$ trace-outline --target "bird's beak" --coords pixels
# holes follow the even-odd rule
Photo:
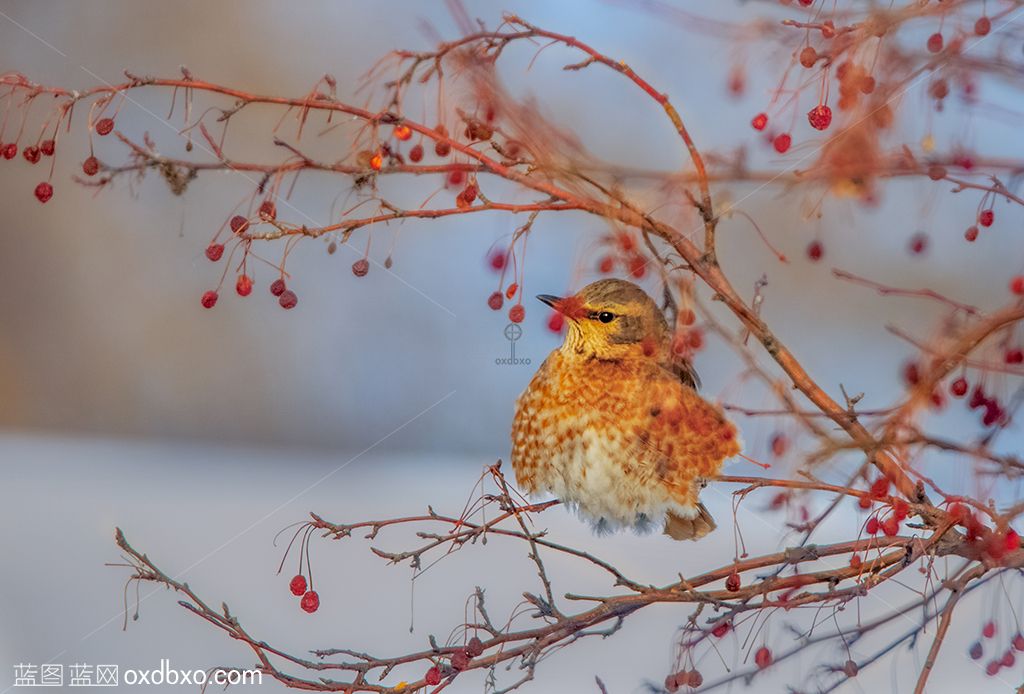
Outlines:
[[[541,294],[542,295],[537,295],[537,299],[546,304],[557,311],[559,310],[559,305],[561,301],[562,303],[562,298],[553,295]]]

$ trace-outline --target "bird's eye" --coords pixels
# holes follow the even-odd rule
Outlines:
[[[600,322],[605,323],[611,323],[615,318],[615,316],[612,312],[604,311],[599,313],[597,317]]]

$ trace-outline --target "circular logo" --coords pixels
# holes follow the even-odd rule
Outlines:
[[[514,342],[521,338],[522,333],[522,329],[517,323],[509,323],[504,330],[504,335],[509,341]]]

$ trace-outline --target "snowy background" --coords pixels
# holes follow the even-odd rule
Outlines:
[[[301,303],[286,314],[266,294],[264,274],[250,300],[224,295],[215,311],[200,311],[197,298],[217,280],[202,251],[215,228],[253,183],[230,173],[208,176],[178,199],[155,177],[99,195],[70,183],[86,146],[79,127],[57,162],[55,198],[43,208],[30,195],[36,182],[21,159],[0,164],[0,557],[0,694],[18,662],[117,662],[124,667],[246,665],[250,654],[178,607],[170,594],[144,587],[140,619],[121,632],[124,570],[103,566],[116,560],[113,526],[214,604],[225,598],[253,634],[295,651],[334,645],[393,654],[422,647],[429,632],[444,637],[461,619],[464,600],[475,584],[486,586],[496,614],[507,612],[534,583],[534,569],[519,549],[503,552],[499,542],[461,552],[417,580],[413,602],[407,569],[383,566],[360,540],[314,546],[323,606],[313,617],[298,610],[276,568],[281,549],[271,545],[275,532],[312,510],[338,521],[439,509],[459,511],[482,467],[506,456],[511,406],[533,369],[494,365],[508,350],[504,317],[484,308],[497,280],[486,265],[488,250],[522,222],[498,214],[407,226],[396,247],[392,271],[376,266],[360,281],[349,270],[364,241],[328,257],[320,244],[302,244],[288,262]],[[884,329],[888,322],[927,338],[939,314],[935,306],[910,299],[885,299],[830,278],[831,265],[901,286],[926,286],[986,308],[1003,301],[1007,279],[1021,269],[1019,210],[998,208],[1000,222],[971,248],[961,239],[977,200],[944,195],[928,184],[895,183],[876,210],[865,213],[852,201],[830,205],[822,222],[804,222],[802,201],[769,188],[744,198],[742,206],[794,262],[779,266],[741,218],[722,224],[722,261],[737,287],[749,287],[766,270],[770,281],[764,314],[819,382],[837,396],[840,381],[869,407],[887,405],[899,392],[898,371],[910,348]],[[443,3],[383,2],[27,2],[0,2],[0,71],[17,70],[37,81],[74,88],[120,80],[125,67],[138,74],[172,75],[185,63],[196,76],[264,93],[303,94],[325,71],[335,75],[344,98],[377,58],[393,48],[426,48],[433,42],[424,21],[446,37],[456,32]],[[772,163],[748,124],[778,74],[752,71],[746,98],[729,100],[724,86],[731,63],[720,42],[619,2],[501,3],[540,26],[575,34],[630,64],[670,93],[702,147],[726,149],[740,144]],[[516,92],[536,94],[546,112],[612,160],[666,170],[681,166],[684,157],[659,109],[640,103],[616,76],[595,70],[563,74],[566,54],[551,48],[528,74],[523,59],[504,76]],[[594,674],[613,692],[641,692],[645,680],[661,682],[671,664],[673,632],[690,611],[660,606],[634,616],[614,639],[580,643],[546,661],[528,691],[595,691]],[[677,545],[657,535],[599,537],[558,509],[542,520],[559,539],[609,558],[635,578],[659,584],[721,564],[734,555],[728,524],[701,545]],[[560,293],[590,278],[578,274],[581,242],[605,231],[598,219],[561,215],[540,219],[531,238],[526,293]],[[964,652],[996,602],[979,599],[960,612],[929,692],[1016,683],[985,678]],[[940,149],[959,141],[1018,158],[1024,148],[1009,119],[977,125],[952,109],[933,124]],[[168,95],[153,92],[123,106],[117,127],[138,137],[147,130],[167,151],[181,149],[173,128],[163,122]],[[849,691],[904,691],[923,655],[903,651],[846,686]],[[737,360],[713,340],[697,361],[708,395],[737,397]],[[739,514],[748,542],[766,551],[782,546],[781,520],[749,505]],[[559,339],[544,328],[545,313],[530,305],[517,355],[538,364]],[[338,182],[310,176],[292,202],[305,216],[326,221]],[[583,593],[609,590],[603,576],[555,562],[556,589]],[[750,455],[762,455],[776,422],[740,421]],[[764,3],[687,3],[734,20],[769,10]],[[759,686],[774,692],[818,663],[792,661]],[[874,593],[866,612],[906,603],[914,593],[895,585]],[[921,229],[932,236],[927,262],[906,259],[906,239]],[[816,235],[826,241],[827,262],[811,266],[801,252]],[[960,409],[936,419],[951,434],[974,427]],[[717,518],[729,518],[727,493],[712,489],[707,500]],[[496,22],[499,3],[469,3],[472,15]],[[970,470],[952,467],[938,474],[947,484],[969,484]],[[118,161],[124,152],[110,139],[96,143],[99,157]],[[462,677],[450,691],[479,691],[481,678]],[[382,262],[389,236],[375,242],[370,255]],[[780,644],[791,636],[779,628],[767,636]],[[924,105],[924,86],[905,97]],[[1017,428],[1001,444],[1020,447]]]

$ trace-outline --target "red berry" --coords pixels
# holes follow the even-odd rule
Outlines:
[[[403,141],[409,140],[412,136],[412,131],[410,127],[404,124],[400,124],[394,127],[393,132],[396,139]]]
[[[805,7],[809,7],[813,4],[814,0],[799,0],[799,4]]]
[[[891,483],[888,477],[882,476],[874,480],[870,487],[871,497],[878,498],[888,495]]]
[[[83,172],[88,176],[94,176],[99,170],[99,160],[94,156],[90,156],[83,162],[82,167]]]
[[[983,655],[983,647],[980,641],[975,641],[970,647],[969,651],[969,655],[972,660],[979,660]]]
[[[783,133],[776,136],[773,141],[773,146],[778,153],[785,153],[790,148],[792,141],[791,135],[787,133]]]
[[[994,211],[991,209],[985,209],[980,212],[978,216],[978,222],[981,226],[985,227],[989,227],[993,224],[994,220]]]
[[[979,36],[985,36],[991,31],[991,21],[987,16],[983,16],[975,21],[974,30],[975,34]]]
[[[953,396],[958,397],[962,397],[968,392],[968,383],[966,379],[961,377],[952,382],[950,389]]]
[[[736,592],[740,590],[741,586],[741,578],[737,572],[734,571],[729,574],[725,582],[726,589],[731,592]]]
[[[489,261],[490,266],[493,270],[498,271],[502,270],[505,266],[506,262],[506,252],[502,250],[495,250],[491,255]]]
[[[2,155],[5,159],[10,160],[14,158],[17,154],[18,149],[16,144],[10,143],[3,146],[2,151]]]
[[[423,157],[424,150],[421,144],[415,144],[410,150],[408,155],[411,162],[417,163],[421,161]]]
[[[872,500],[870,496],[866,494],[863,495],[858,498],[858,505],[861,509],[866,510],[871,508],[873,504]]]
[[[206,257],[211,261],[216,262],[221,258],[225,249],[224,244],[212,243],[206,248],[205,253]]]
[[[234,215],[229,222],[230,227],[235,234],[243,234],[249,229],[249,223],[247,219],[240,215]]]
[[[523,321],[525,317],[525,309],[522,304],[516,304],[510,308],[508,315],[510,321],[514,323],[519,323]]]
[[[1024,652],[1024,635],[1018,632],[1013,638],[1012,643],[1013,648],[1019,652]]]
[[[928,175],[931,180],[936,181],[944,179],[947,175],[947,171],[945,167],[937,164],[931,164],[928,169]]]
[[[876,517],[872,516],[866,523],[865,530],[868,534],[873,535],[877,534],[879,529],[879,523]]]
[[[932,53],[938,53],[943,49],[944,41],[942,34],[939,31],[929,36],[927,40],[927,50]]]
[[[828,128],[832,120],[832,111],[827,105],[821,104],[809,110],[807,115],[810,125],[817,130],[824,130]]]
[[[703,677],[700,672],[694,669],[689,674],[689,686],[695,689],[701,687],[703,683]]]
[[[902,521],[907,518],[909,511],[909,505],[904,499],[896,499],[893,504],[893,517],[898,521]]]
[[[729,630],[729,623],[727,620],[723,620],[718,623],[712,628],[712,633],[716,638],[720,638],[727,634]]]
[[[437,666],[433,666],[426,672],[424,680],[426,684],[431,686],[438,685],[441,681],[441,671]]]
[[[759,113],[752,119],[751,124],[754,129],[760,131],[764,130],[767,125],[768,121],[768,116],[764,113]]]
[[[308,613],[313,613],[319,608],[320,600],[317,592],[310,590],[303,595],[300,604],[301,608]]]
[[[862,561],[861,557],[857,554],[852,554],[849,563],[850,567],[857,570],[861,567]]]
[[[1017,364],[1024,363],[1024,352],[1019,348],[1014,348],[1007,351],[1004,358],[1007,364]]]
[[[1011,650],[1007,650],[1003,655],[1001,661],[1002,666],[1008,668],[1013,667],[1015,663],[1015,656]]]
[[[1016,295],[1024,295],[1024,275],[1018,275],[1012,278],[1009,286],[1012,293]]]
[[[39,148],[41,153],[46,156],[53,156],[55,149],[55,141],[52,139],[48,139],[42,141]]]
[[[307,590],[307,583],[306,578],[300,574],[292,578],[289,585],[291,593],[296,596],[301,596],[305,594]]]
[[[773,659],[771,651],[768,647],[762,646],[755,652],[755,663],[759,669],[765,669],[771,665]]]
[[[677,677],[675,673],[669,675],[665,678],[664,685],[664,689],[671,694],[679,691],[680,687]]]
[[[515,296],[519,288],[517,283],[513,282],[513,283],[509,285],[506,289],[505,294],[506,298],[510,300]]]
[[[928,241],[928,236],[925,234],[920,232],[913,235],[908,246],[910,252],[915,255],[920,255],[927,249]]]
[[[920,373],[918,363],[911,361],[904,364],[903,377],[906,384],[912,386],[917,384],[920,379]]]
[[[770,441],[770,446],[773,456],[780,457],[785,454],[785,453],[788,448],[788,439],[783,433],[774,433]]]
[[[563,314],[554,311],[549,318],[547,326],[550,331],[554,333],[560,333],[564,326],[564,318]]]
[[[614,268],[614,258],[611,256],[604,256],[599,260],[598,267],[598,271],[604,274],[610,273]]]
[[[34,146],[31,146],[24,148],[23,153],[24,158],[31,163],[34,164],[38,162],[40,158],[40,152],[38,147]]]
[[[983,636],[986,638],[993,638],[996,632],[996,626],[994,622],[990,620],[984,624],[982,631]]]
[[[999,671],[1002,664],[998,661],[993,660],[988,663],[985,671],[988,676],[995,676]]]
[[[635,255],[630,257],[628,264],[629,271],[632,277],[638,279],[642,279],[646,273],[647,262],[641,255]]]
[[[280,297],[286,289],[286,285],[283,278],[279,278],[272,282],[269,288],[272,295]]]
[[[236,282],[236,292],[241,296],[245,297],[251,294],[253,286],[253,280],[248,276],[243,274],[239,276]]]
[[[96,132],[101,136],[105,136],[112,132],[114,125],[113,118],[101,118],[96,124],[95,127]]]
[[[964,235],[965,239],[969,242],[973,242],[977,239],[979,232],[978,227],[972,225],[965,231]]]
[[[806,46],[801,51],[799,55],[799,63],[805,68],[812,68],[818,59],[817,51],[811,46]]]
[[[268,199],[263,201],[260,206],[258,213],[261,218],[272,220],[276,219],[276,205],[273,201]]]
[[[453,653],[450,660],[451,666],[454,670],[459,671],[466,669],[468,667],[470,659],[468,655],[463,651],[458,651]]]
[[[359,277],[363,277],[367,275],[369,268],[369,262],[365,257],[354,262],[352,266],[352,271],[355,276]]]
[[[846,676],[850,678],[856,677],[859,672],[859,667],[855,661],[851,660],[847,660],[844,664],[843,671]]]
[[[47,182],[40,182],[35,188],[34,193],[36,198],[42,203],[48,202],[53,197],[53,188],[51,184]]]
[[[815,262],[819,261],[823,257],[824,249],[821,241],[815,240],[810,243],[807,248],[807,255],[809,259]]]
[[[898,534],[899,530],[899,523],[894,516],[890,516],[881,523],[881,528],[886,536],[892,537]]]
[[[467,654],[471,657],[477,657],[484,652],[484,645],[479,637],[473,636],[467,644],[466,649]]]
[[[440,157],[445,157],[449,155],[451,151],[451,146],[448,142],[440,141],[435,143],[435,154]]]
[[[488,307],[495,311],[499,311],[502,307],[504,302],[504,295],[500,292],[493,292],[489,297],[487,301]]]
[[[287,289],[282,292],[279,298],[279,303],[281,307],[287,310],[295,307],[297,303],[297,295],[292,291]]]
[[[204,308],[210,309],[216,304],[219,297],[217,292],[212,290],[204,293],[201,298],[201,303]]]
[[[1019,534],[1011,528],[1006,531],[1004,544],[1007,551],[1015,551],[1021,547],[1021,539]]]

